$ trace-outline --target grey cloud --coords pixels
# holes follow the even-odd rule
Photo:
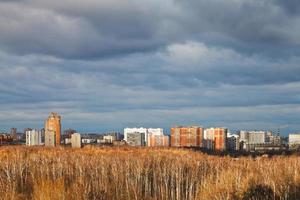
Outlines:
[[[92,58],[96,57],[101,58],[110,55],[129,53],[140,51],[148,51],[156,48],[164,42],[157,38],[152,38],[154,34],[155,28],[151,28],[151,24],[147,22],[148,18],[143,16],[142,10],[138,10],[137,17],[134,10],[130,10],[131,6],[127,5],[128,8],[122,8],[115,10],[106,10],[105,3],[97,4],[96,8],[103,8],[94,12],[82,12],[88,16],[83,16],[73,10],[74,15],[68,11],[52,10],[46,7],[36,7],[29,2],[25,2],[21,4],[0,4],[1,17],[0,28],[2,33],[0,38],[3,48],[10,52],[14,52],[22,55],[34,53],[52,55],[59,57],[81,59]],[[63,7],[64,3],[59,5]],[[88,7],[90,10],[94,7]]]
[[[1,18],[0,25],[2,49],[22,55],[31,54],[40,54],[53,55],[57,57],[73,59],[81,59],[102,58],[110,56],[131,54],[137,52],[145,52],[154,51],[167,45],[188,40],[197,40],[212,45],[223,45],[232,47],[245,52],[260,52],[265,54],[276,55],[285,53],[289,55],[299,54],[298,46],[300,41],[299,35],[299,16],[286,14],[285,7],[295,7],[290,3],[281,3],[269,0],[256,1],[222,1],[218,0],[206,1],[174,1],[170,0],[164,1],[140,1],[135,0],[125,1],[97,1],[91,0],[83,2],[79,1],[38,1],[32,0],[8,3],[0,3]],[[288,52],[282,50],[281,47],[291,47]]]
[[[294,2],[290,1],[285,3],[271,0],[253,1],[240,0],[184,1],[143,1],[139,0],[119,1],[57,1],[47,1],[25,0],[27,1],[0,2],[0,112],[1,128],[8,128],[15,125],[19,127],[34,126],[43,126],[43,120],[49,111],[56,111],[63,115],[64,126],[92,131],[104,129],[121,129],[125,126],[161,126],[165,128],[178,124],[198,124],[222,126],[233,128],[269,128],[286,127],[285,133],[299,129],[299,92],[300,84],[299,15],[290,8]]]
[[[287,14],[298,15],[299,15],[300,7],[299,2],[296,0],[284,0],[286,1],[279,0],[274,1],[280,6],[282,6],[285,10]]]

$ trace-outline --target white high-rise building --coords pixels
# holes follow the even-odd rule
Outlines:
[[[270,138],[271,133],[267,131],[240,131],[240,136],[239,140],[242,145],[243,145],[243,150],[254,150],[258,147],[260,147],[264,145],[267,145],[268,141],[269,136]]]
[[[161,135],[162,137],[163,133],[163,129],[161,128],[147,128],[139,127],[141,128],[134,127],[136,128],[125,128],[124,131],[124,140],[127,141],[128,141],[128,134],[131,133],[142,133],[144,136],[145,143],[147,146],[148,142],[148,136],[149,134],[157,136]]]
[[[128,134],[131,133],[140,133],[144,134],[144,139],[146,144],[147,142],[148,134],[148,130],[147,128],[143,128],[143,127],[138,128],[134,127],[136,128],[125,128],[124,131],[124,139],[127,143],[128,139]]]
[[[42,144],[41,139],[41,131],[35,130],[29,130],[27,131],[26,132],[26,145],[29,146],[41,145]]]

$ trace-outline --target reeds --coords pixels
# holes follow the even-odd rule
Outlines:
[[[125,200],[130,199],[143,200],[196,199],[204,200],[215,199],[300,199],[300,157],[284,157],[264,158],[256,160],[246,157],[238,159],[227,157],[210,156],[197,152],[186,150],[167,148],[95,148],[72,149],[68,148],[20,147],[0,147],[0,199],[64,200],[82,199]]]

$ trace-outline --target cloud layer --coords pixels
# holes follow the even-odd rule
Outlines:
[[[0,1],[0,129],[4,130],[15,125],[19,128],[32,127],[40,128],[49,111],[56,111],[62,114],[64,127],[72,127],[82,131],[94,131],[119,130],[127,126],[159,126],[166,129],[177,124],[202,124],[206,126],[226,126],[232,129],[268,129],[275,130],[280,127],[284,133],[300,131],[299,119],[300,99],[300,19],[298,2],[291,0],[286,1],[260,0],[214,0],[208,1],[181,0],[149,1],[144,0],[110,1],[99,0],[75,1],[14,0],[16,1]]]

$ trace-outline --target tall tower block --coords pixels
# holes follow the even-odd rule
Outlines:
[[[54,146],[57,146],[60,145],[61,135],[61,115],[60,117],[57,113],[51,112],[49,116],[45,123],[45,137],[49,135],[51,136],[54,132],[54,138],[55,142]],[[48,145],[46,141],[45,140],[45,145],[48,146],[52,146],[54,145]]]

